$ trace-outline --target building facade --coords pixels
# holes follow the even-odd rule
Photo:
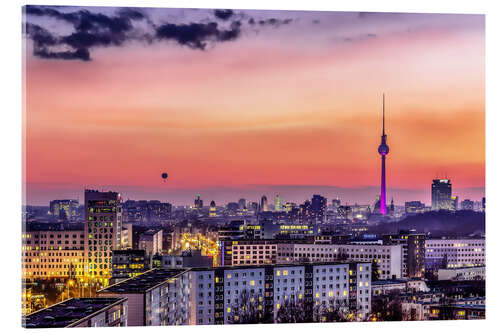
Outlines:
[[[439,269],[468,267],[479,266],[484,266],[486,262],[485,251],[485,238],[472,238],[470,239],[427,239],[425,246],[425,261],[426,271],[436,274]]]
[[[86,274],[92,278],[98,278],[103,282],[111,277],[112,265],[112,251],[121,249],[121,232],[122,228],[121,213],[121,196],[115,192],[101,192],[94,190],[85,190],[85,221],[84,226],[85,242]]]
[[[453,210],[452,193],[452,185],[450,179],[434,179],[431,188],[431,194],[432,210]]]
[[[26,225],[26,229],[22,233],[22,275],[24,280],[55,278],[61,278],[80,277],[84,275],[85,257],[85,240],[83,226],[78,224],[44,223],[31,223]]]

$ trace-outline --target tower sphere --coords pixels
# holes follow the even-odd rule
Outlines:
[[[383,143],[379,145],[378,149],[378,153],[383,156],[387,155],[389,152],[389,148],[387,144],[385,143]]]

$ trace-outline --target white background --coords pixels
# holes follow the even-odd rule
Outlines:
[[[21,135],[22,93],[21,6],[25,4],[167,7],[311,10],[405,12],[452,13],[469,13],[486,14],[486,150],[487,246],[487,319],[482,321],[363,323],[303,324],[216,326],[190,327],[120,328],[112,331],[140,332],[144,330],[160,332],[166,330],[180,332],[206,333],[237,330],[241,332],[250,332],[256,330],[286,330],[291,333],[312,330],[325,332],[332,330],[348,330],[352,332],[368,330],[377,332],[439,330],[459,332],[472,331],[497,331],[495,320],[500,324],[499,297],[500,272],[497,260],[499,253],[499,207],[500,151],[498,144],[500,138],[499,75],[500,13],[498,1],[466,0],[415,0],[411,1],[391,0],[352,0],[348,1],[292,0],[235,0],[175,0],[153,1],[114,0],[100,1],[83,0],[45,1],[2,1],[0,37],[1,95],[0,113],[1,135],[0,165],[1,171],[0,196],[0,265],[1,269],[0,302],[1,329],[6,331],[21,330],[21,264],[20,254],[21,244],[21,161],[22,139]]]

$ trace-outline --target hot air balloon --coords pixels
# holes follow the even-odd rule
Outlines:
[[[168,179],[168,174],[165,172],[161,174],[161,176],[164,182],[166,182],[167,177]]]

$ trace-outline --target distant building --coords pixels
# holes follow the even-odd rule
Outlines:
[[[194,201],[194,207],[197,209],[202,209],[203,207],[203,201],[200,197],[200,194],[198,194]]]
[[[452,196],[451,199],[451,203],[452,207],[451,210],[456,211],[460,210],[459,209],[459,200],[458,196]]]
[[[312,217],[312,206],[310,201],[306,200],[304,203],[299,206],[298,216],[299,222],[303,224],[307,224],[311,223]]]
[[[163,233],[162,229],[150,229],[140,234],[138,242],[138,249],[145,251],[146,255],[151,256],[157,254],[161,254],[163,249]]]
[[[246,205],[246,199],[242,198],[240,199],[239,199],[238,203],[240,211],[241,210],[245,210],[247,208]]]
[[[368,205],[360,205],[356,204],[351,206],[348,212],[348,219],[366,220],[368,219],[371,213],[370,206]],[[390,207],[393,207],[393,205],[389,207],[388,213],[392,212]]]
[[[474,210],[474,202],[472,200],[466,199],[462,201],[460,205],[461,206],[461,210]]]
[[[139,275],[143,273],[149,269],[149,261],[147,256],[145,250],[114,250],[112,256],[112,276],[109,284],[113,284],[132,277]]]
[[[78,214],[79,204],[77,200],[67,199],[65,200],[54,200],[50,201],[49,211],[51,215],[57,219],[69,221],[78,219]]]
[[[267,198],[264,194],[261,198],[260,207],[260,211],[268,211]]]
[[[419,201],[408,201],[410,202],[405,202],[405,213],[408,215],[418,214],[426,212],[425,211],[425,204]]]
[[[311,203],[311,221],[314,223],[321,224],[325,223],[326,219],[326,215],[327,199],[324,197],[320,195],[315,194],[312,198]]]
[[[432,184],[431,191],[432,210],[453,210],[452,194],[452,185],[450,179],[434,179]]]
[[[274,201],[274,210],[279,212],[283,210],[282,199],[278,193],[275,197]]]
[[[210,204],[209,212],[209,216],[211,217],[215,217],[217,216],[216,211],[216,206],[215,201],[212,200]]]
[[[227,210],[230,215],[236,215],[236,214],[239,209],[239,203],[235,202],[228,202],[226,206]]]
[[[123,218],[124,222],[133,222],[145,225],[152,225],[157,224],[170,219],[172,216],[172,204],[165,202],[161,202],[157,200],[137,200],[139,201],[131,200],[127,200],[122,204],[123,212]]]

